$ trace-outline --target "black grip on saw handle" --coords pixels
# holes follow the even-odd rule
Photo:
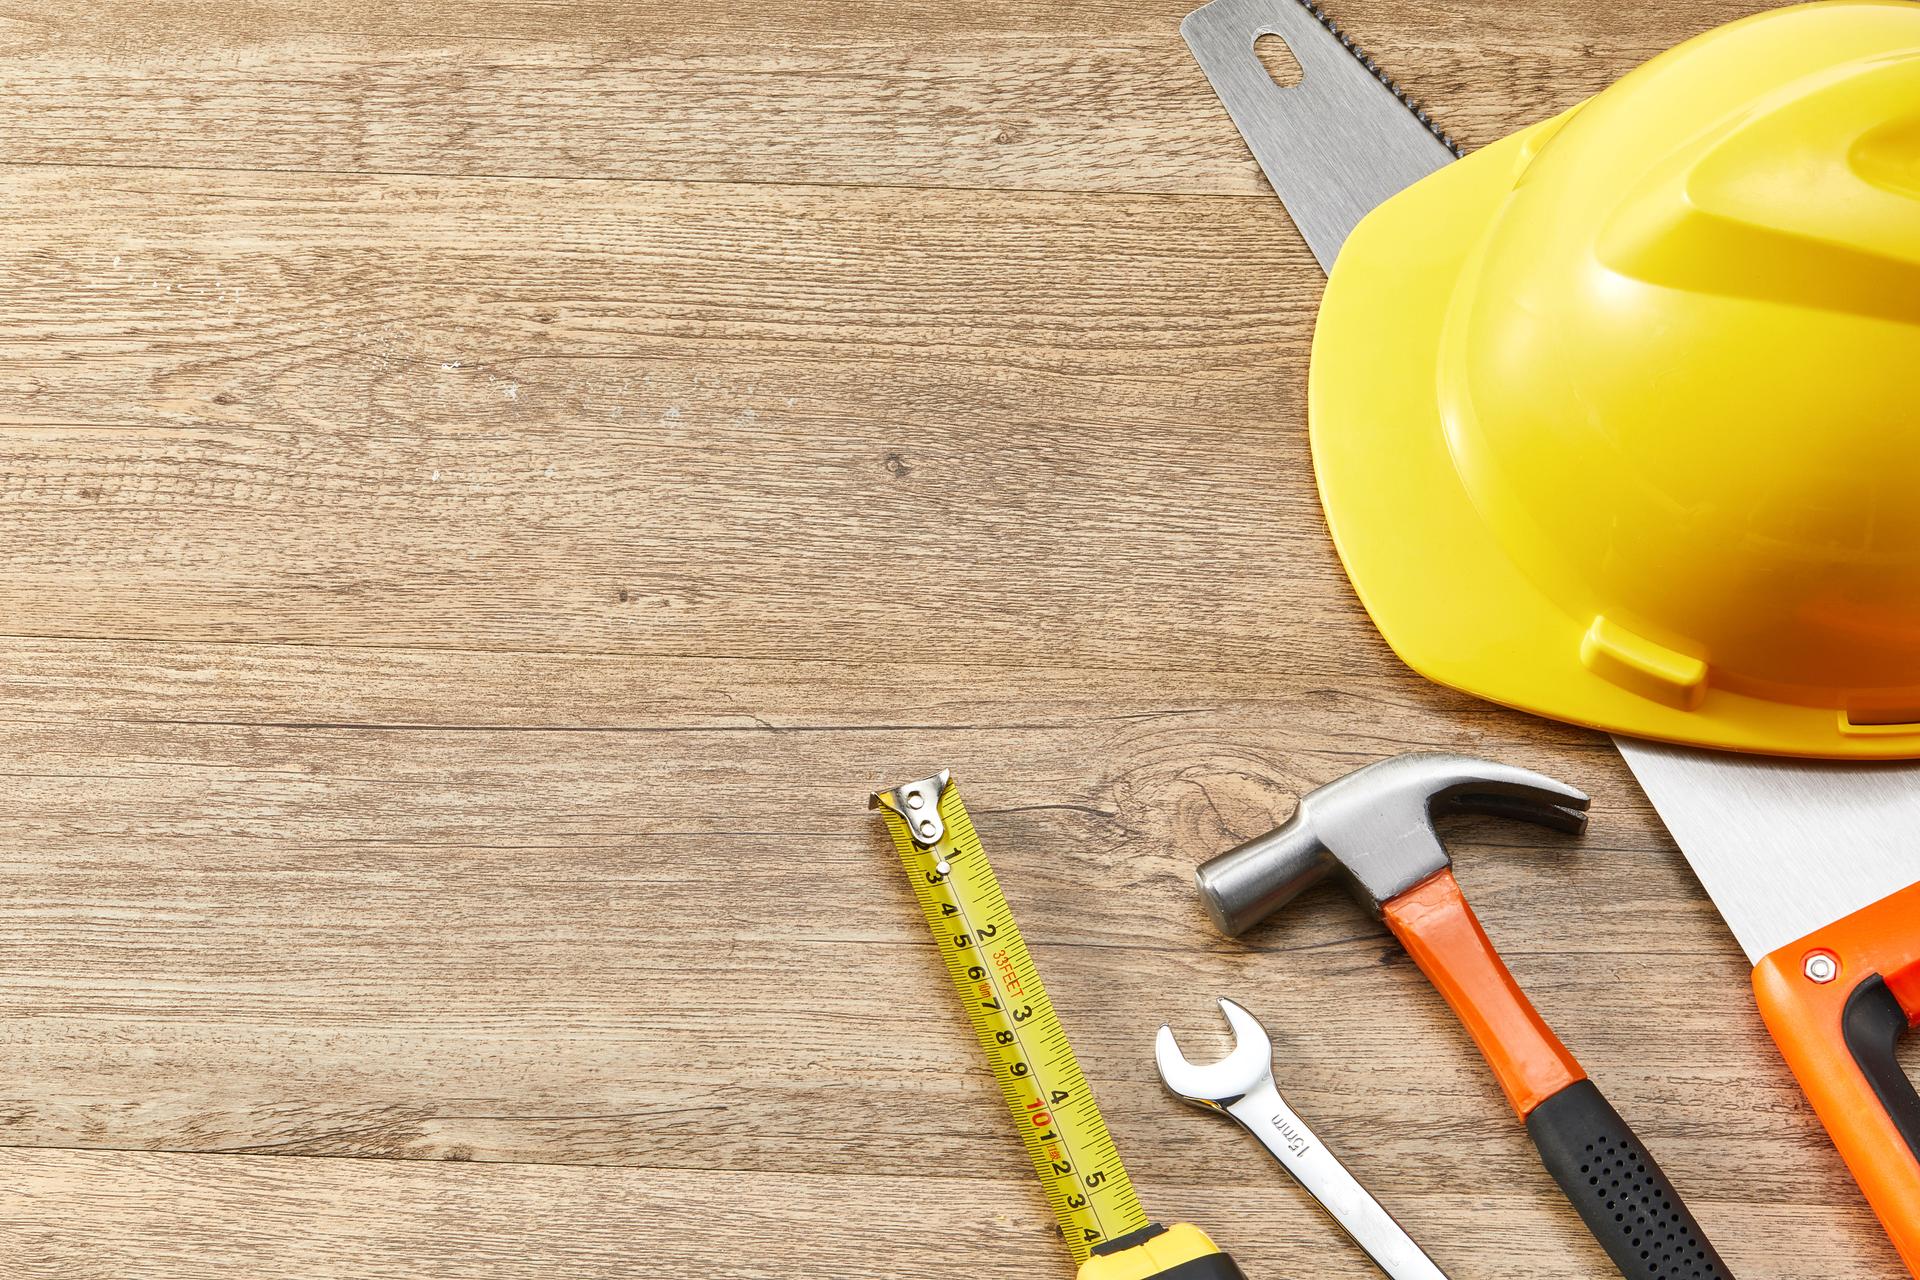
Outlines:
[[[1650,1153],[1590,1080],[1580,1080],[1536,1106],[1526,1120],[1527,1128],[1547,1168],[1626,1280],[1731,1280],[1731,1274]]]

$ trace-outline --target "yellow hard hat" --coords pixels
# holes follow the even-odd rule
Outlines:
[[[1644,66],[1580,107],[1450,165],[1379,206],[1352,233],[1332,270],[1314,341],[1309,400],[1313,453],[1324,509],[1350,577],[1385,638],[1408,664],[1432,679],[1518,708],[1627,735],[1774,754],[1832,757],[1920,757],[1920,4],[1891,0],[1833,0],[1767,12],[1692,40]]]

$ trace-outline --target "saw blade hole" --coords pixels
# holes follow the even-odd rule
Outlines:
[[[1254,44],[1254,51],[1278,87],[1287,88],[1296,86],[1302,81],[1304,74],[1303,69],[1287,43],[1281,36],[1273,33],[1259,35]]]

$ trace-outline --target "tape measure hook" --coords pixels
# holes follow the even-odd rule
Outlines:
[[[889,791],[872,793],[869,802],[870,809],[888,809],[900,815],[906,822],[914,844],[922,848],[932,848],[945,837],[945,823],[941,813],[941,800],[951,783],[951,770],[942,770],[933,776],[897,787]]]

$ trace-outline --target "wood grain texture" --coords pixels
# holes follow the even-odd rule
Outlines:
[[[0,72],[10,89],[0,115],[18,161],[43,164],[513,176],[1259,195],[1265,188],[1176,33],[1190,0],[1104,0],[1036,5],[994,0],[965,4],[730,0],[692,6],[595,0],[464,4],[455,16],[435,3],[226,4],[105,0],[77,11],[16,14],[0,28]],[[1347,24],[1462,140],[1478,145],[1578,101],[1680,38],[1753,11],[1739,0],[1696,0],[1664,10],[1552,0],[1496,7],[1383,0],[1354,12]]]
[[[869,1178],[816,1173],[683,1175],[649,1171],[371,1161],[4,1151],[0,1170],[10,1194],[0,1201],[0,1232],[14,1273],[57,1280],[303,1280],[316,1275],[542,1280],[557,1275],[599,1280],[643,1274],[733,1280],[782,1280],[796,1274],[843,1280],[959,1272],[984,1280],[1022,1280],[1059,1273],[1059,1243],[1034,1225],[1037,1190],[1001,1176],[941,1177],[904,1173],[891,1180],[891,1195],[876,1198]],[[1252,1276],[1364,1276],[1327,1240],[1329,1229],[1292,1189],[1271,1185],[1235,1191],[1233,1225],[1214,1228]],[[1503,1220],[1501,1274],[1551,1274],[1555,1242],[1526,1235],[1516,1199],[1500,1191],[1454,1190],[1434,1208],[1458,1221]],[[1845,1235],[1829,1223],[1807,1228],[1766,1206],[1751,1216],[1774,1239],[1798,1230],[1809,1248],[1846,1248]],[[1219,1214],[1219,1187],[1157,1187],[1168,1211]],[[954,1207],[985,1202],[1000,1205],[957,1216]],[[857,1205],[862,1229],[849,1229],[845,1213]]]
[[[1160,1093],[1148,1043],[1164,1018],[1205,1051],[1219,993],[1239,996],[1274,1027],[1288,1098],[1451,1271],[1527,1279],[1604,1272],[1463,1034],[1379,927],[1332,894],[1239,944],[1210,933],[1186,883],[1193,863],[1283,819],[1300,792],[1387,753],[1424,747],[1481,752],[1558,773],[1594,792],[1594,829],[1580,842],[1486,821],[1452,831],[1461,880],[1525,987],[1656,1153],[1747,1280],[1897,1276],[1898,1266],[1757,1024],[1736,948],[1607,743],[1424,685],[1393,660],[1352,598],[1321,526],[1302,432],[1304,369],[1320,278],[1176,37],[1183,3],[475,3],[101,3],[1,15],[0,283],[0,728],[0,1033],[1,1253],[33,1277],[675,1275],[1065,1275],[1063,1257],[865,793],[952,765],[1151,1210],[1207,1226],[1258,1276],[1372,1274],[1256,1150]],[[1649,54],[1754,5],[1381,4],[1339,16],[1464,139],[1480,144],[1583,97]],[[940,610],[915,612],[913,582],[937,583]]]

